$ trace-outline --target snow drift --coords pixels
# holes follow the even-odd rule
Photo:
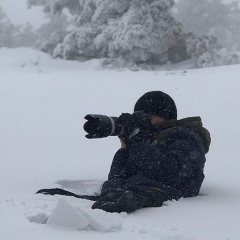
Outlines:
[[[239,226],[240,204],[239,146],[238,139],[240,134],[239,123],[240,84],[238,78],[240,71],[239,65],[198,70],[160,71],[143,71],[133,72],[128,70],[116,71],[99,69],[98,61],[82,63],[53,59],[41,52],[24,48],[22,49],[0,49],[0,124],[1,128],[0,147],[0,160],[1,164],[0,185],[1,192],[0,201],[1,216],[0,223],[1,236],[3,240],[22,239],[89,239],[145,239],[187,240],[238,239],[240,234]],[[92,179],[103,182],[107,177],[113,155],[119,147],[119,140],[115,137],[98,140],[89,140],[84,137],[84,116],[89,113],[95,113],[118,116],[123,112],[132,112],[135,101],[145,92],[158,89],[167,92],[175,99],[179,114],[178,118],[201,115],[205,127],[211,132],[212,143],[207,159],[205,170],[206,179],[198,197],[168,202],[161,208],[142,209],[131,214],[111,214],[91,209],[92,202],[69,197],[36,195],[34,193],[41,188],[55,187],[57,182],[66,186],[67,181],[77,181],[81,179]],[[77,184],[75,190],[71,184],[72,191],[79,190]]]

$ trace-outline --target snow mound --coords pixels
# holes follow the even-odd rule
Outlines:
[[[11,49],[9,48],[0,48],[0,70],[3,70],[11,72],[18,70],[25,73],[34,72],[40,73],[63,72],[71,72],[92,70],[96,71],[103,70],[127,70],[138,71],[142,70],[153,71],[163,71],[180,70],[191,69],[195,68],[192,60],[187,60],[177,63],[173,64],[169,62],[166,64],[160,66],[158,65],[154,65],[150,66],[145,64],[136,65],[128,62],[115,59],[116,60],[105,59],[107,58],[87,60],[82,59],[76,60],[71,60],[55,59],[46,53],[38,50],[22,47],[20,48]]]
[[[100,210],[82,209],[76,206],[71,205],[65,199],[60,199],[58,202],[56,207],[48,218],[47,225],[52,226],[56,226],[78,230],[93,230],[101,232],[111,232],[120,230],[124,218],[120,217],[125,215],[123,214],[111,214],[104,212]]]
[[[79,239],[90,240],[120,240],[124,239],[143,240],[214,240],[239,239],[240,193],[239,185],[240,181],[239,141],[240,131],[239,125],[240,119],[239,105],[240,99],[240,65],[190,70],[161,72],[157,71],[94,71],[92,63],[83,63],[53,59],[46,54],[32,49],[2,49],[0,51],[0,124],[1,128],[0,149],[1,168],[0,181],[0,209],[1,213],[0,224],[1,239],[71,240]],[[70,197],[48,196],[33,193],[42,188],[60,187],[81,194],[88,189],[93,194],[97,191],[80,179],[94,180],[99,179],[105,180],[111,166],[112,159],[119,146],[119,139],[115,137],[98,140],[86,140],[83,128],[85,114],[96,113],[112,116],[118,116],[123,112],[131,112],[136,101],[143,93],[154,90],[161,90],[170,94],[176,102],[180,118],[195,116],[201,116],[205,126],[210,132],[213,140],[205,168],[205,179],[199,197],[182,199],[167,202],[163,207],[142,209],[131,214],[112,214],[90,209],[93,202]],[[64,221],[60,226],[55,217],[69,219],[74,223],[72,215],[89,225],[80,232],[78,224],[67,226]],[[29,64],[35,59],[39,60],[39,65]],[[24,68],[20,65],[24,63],[28,63]],[[63,198],[66,202],[58,202]]]
[[[38,213],[38,214],[31,216],[29,216],[27,217],[30,222],[41,224],[46,224],[48,220],[49,216],[45,213]]]
[[[75,228],[73,229],[81,230],[86,229],[90,222],[88,220],[81,212],[81,211],[67,203],[64,199],[60,199],[56,207],[53,212],[50,216],[47,222],[48,225],[54,225],[64,227]]]
[[[19,48],[12,49],[6,48],[0,48],[0,69],[3,68],[8,71],[8,68],[24,70],[28,72],[30,71],[42,73],[46,72],[59,71],[60,69],[63,71],[72,71],[92,69],[100,69],[101,61],[95,59],[83,62],[83,63],[76,61],[68,61],[60,59],[54,59],[49,55],[45,53],[38,50],[23,47]]]

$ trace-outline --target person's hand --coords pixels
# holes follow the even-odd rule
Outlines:
[[[137,125],[135,120],[132,114],[126,113],[122,113],[119,117],[118,119],[120,124],[123,126],[123,130],[121,134],[117,137],[119,137],[121,142],[121,145],[124,149],[125,145],[126,147],[130,145],[130,141],[131,135],[135,130],[136,128],[137,130]]]
[[[150,140],[152,136],[152,127],[150,119],[151,118],[142,111],[138,111],[140,112],[134,112],[133,114],[125,113],[121,114],[119,118],[119,122],[123,127],[123,131],[119,136],[119,137],[126,146],[127,147],[137,142]]]

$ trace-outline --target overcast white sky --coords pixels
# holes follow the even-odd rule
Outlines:
[[[31,23],[35,28],[39,27],[44,21],[44,14],[41,9],[41,8],[38,7],[34,7],[30,9],[27,9],[27,0],[0,0],[0,5],[4,11],[5,13],[12,22],[14,24],[23,24],[27,22]]]

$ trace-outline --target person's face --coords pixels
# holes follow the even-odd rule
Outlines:
[[[166,120],[162,117],[161,117],[154,115],[150,115],[151,124],[154,125],[164,122]]]

